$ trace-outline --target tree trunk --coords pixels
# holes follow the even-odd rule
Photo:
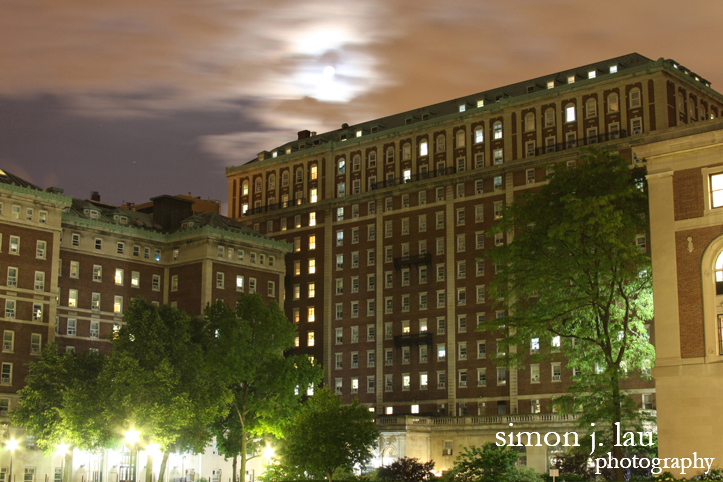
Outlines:
[[[163,482],[165,476],[165,472],[169,456],[169,452],[164,452],[163,455],[158,478],[158,482]]]
[[[153,482],[152,476],[153,474],[153,458],[150,450],[146,452],[147,457],[147,461],[145,477],[145,482]]]
[[[615,470],[615,480],[619,482],[624,482],[623,473],[623,469],[620,465],[622,454],[621,440],[618,437],[618,433],[622,434],[622,422],[621,399],[619,373],[617,367],[613,370],[612,385],[612,391],[613,415],[612,425],[614,445],[613,446],[613,456],[618,462],[617,467]],[[617,430],[619,426],[621,430]]]
[[[237,465],[238,457],[236,454],[233,458],[232,462],[232,466],[233,474],[232,482],[238,482],[238,476]]]
[[[64,463],[63,472],[61,475],[63,482],[69,482],[71,479],[72,468],[73,458],[73,450],[72,448],[67,452],[65,453],[64,458]]]
[[[241,460],[240,475],[240,482],[246,482],[246,474],[247,452],[247,447],[246,432],[242,430],[241,437],[241,451],[240,456]]]
[[[329,470],[331,471],[328,471],[329,482],[333,482],[333,476],[334,470]]]

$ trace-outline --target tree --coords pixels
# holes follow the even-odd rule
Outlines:
[[[379,479],[392,482],[398,481],[405,482],[423,482],[432,480],[436,477],[432,471],[435,465],[435,461],[430,461],[423,463],[416,458],[405,457],[397,460],[387,467],[380,467],[378,474]]]
[[[488,443],[482,447],[473,446],[465,447],[455,460],[451,476],[455,481],[464,482],[513,482],[516,469],[515,465],[518,458],[518,453],[507,447],[499,447],[494,443]]]
[[[64,444],[84,450],[95,450],[103,446],[114,436],[102,419],[98,409],[104,400],[97,386],[98,376],[104,364],[105,356],[95,353],[74,354],[67,352],[59,353],[57,345],[51,344],[43,349],[38,359],[29,365],[29,373],[25,381],[26,385],[18,393],[19,397],[17,405],[10,415],[12,423],[23,427],[35,436],[36,445],[48,455],[55,453],[57,445]],[[72,451],[66,451],[63,479],[67,481],[71,464]]]
[[[175,450],[201,452],[211,439],[210,425],[217,417],[225,415],[230,394],[224,384],[205,364],[202,339],[198,338],[202,321],[167,305],[157,307],[145,300],[133,299],[124,315],[125,323],[112,339],[113,348],[98,382],[104,389],[108,400],[113,400],[113,404],[104,404],[105,418],[122,433],[133,427],[138,429],[144,442],[158,444],[163,454],[159,478],[163,478],[169,454]],[[147,451],[148,467],[152,466],[152,451]],[[145,474],[149,482],[152,474],[150,470]]]
[[[597,150],[583,150],[576,166],[557,165],[549,183],[537,191],[519,197],[519,202],[506,206],[501,220],[491,232],[497,235],[514,234],[513,242],[492,250],[492,258],[498,270],[491,290],[495,298],[503,299],[509,311],[506,319],[489,321],[483,328],[503,331],[503,342],[511,348],[505,351],[506,362],[515,367],[526,363],[531,341],[539,342],[541,354],[554,356],[560,339],[569,367],[578,370],[570,394],[555,401],[562,410],[570,412],[582,408],[581,427],[590,430],[590,423],[602,422],[609,427],[609,441],[614,440],[616,422],[626,424],[637,417],[634,402],[621,390],[621,383],[634,368],[645,374],[654,361],[654,350],[648,339],[645,323],[652,318],[651,268],[649,254],[635,242],[647,232],[647,196],[644,190],[644,170],[630,168],[630,163],[617,155]],[[615,458],[620,456],[619,447],[613,447]]]
[[[220,450],[226,457],[235,458],[240,457],[241,463],[240,470],[242,482],[245,478],[247,460],[259,455],[261,446],[260,439],[269,434],[280,439],[307,388],[318,383],[321,378],[321,368],[314,366],[307,356],[285,356],[284,352],[294,346],[295,326],[288,321],[278,305],[273,301],[265,303],[258,294],[241,294],[234,310],[222,301],[208,307],[205,312],[206,360],[233,395],[228,404],[228,416],[218,417],[213,426]]]
[[[372,450],[377,444],[379,432],[375,425],[373,414],[356,399],[349,405],[344,405],[340,398],[325,388],[316,392],[299,411],[287,431],[280,453],[284,464],[297,467],[311,474],[326,476],[332,482],[335,471],[340,468],[351,471],[356,465],[364,466],[372,457]]]

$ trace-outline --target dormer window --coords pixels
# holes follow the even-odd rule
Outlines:
[[[618,69],[618,67],[617,65],[613,65],[609,67],[609,73],[617,73]]]
[[[100,212],[96,210],[90,210],[90,218],[93,219],[99,219],[100,217]]]
[[[361,137],[363,133],[363,131],[361,130],[357,130],[356,133],[356,137]]]
[[[121,216],[120,219],[120,223],[123,225],[127,225],[128,223],[128,217],[126,216]]]

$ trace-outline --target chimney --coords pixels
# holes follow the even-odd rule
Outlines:
[[[311,132],[308,130],[303,130],[298,132],[298,140],[300,140],[308,138],[311,136]]]
[[[99,202],[102,200],[98,191],[91,191],[91,200],[94,201]]]
[[[349,128],[349,124],[347,123],[343,123],[341,126],[342,129],[346,129]]]

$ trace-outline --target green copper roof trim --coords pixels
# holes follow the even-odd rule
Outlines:
[[[111,224],[97,220],[81,218],[76,215],[68,213],[63,213],[61,222],[65,225],[94,229],[120,235],[166,243],[174,242],[185,239],[201,237],[217,237],[223,239],[249,242],[262,245],[285,252],[291,252],[293,248],[292,244],[262,236],[255,236],[214,227],[205,226],[184,231],[180,230],[170,234],[156,232],[134,227]]]
[[[72,197],[59,194],[51,193],[46,191],[34,189],[26,187],[17,186],[13,184],[8,184],[0,183],[0,189],[11,192],[15,194],[20,194],[42,199],[49,202],[53,202],[57,203],[61,206],[66,207],[72,205]]]
[[[134,237],[140,237],[151,240],[165,242],[167,235],[165,234],[131,226],[118,225],[92,219],[82,218],[74,214],[64,212],[62,216],[62,223],[74,226],[89,228],[116,234],[124,235]]]
[[[229,240],[241,240],[263,245],[286,252],[291,252],[293,249],[293,245],[282,241],[278,241],[264,236],[254,236],[243,233],[239,233],[231,230],[227,230],[215,227],[205,226],[203,227],[190,229],[185,231],[180,230],[168,235],[167,240],[170,242],[175,242],[187,238],[202,237],[200,236],[211,237],[211,236]]]

